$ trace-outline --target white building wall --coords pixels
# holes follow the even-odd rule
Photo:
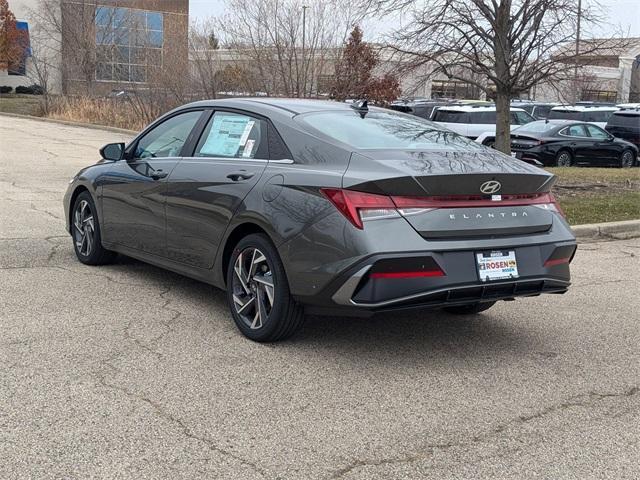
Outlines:
[[[40,0],[9,0],[8,5],[18,21],[24,21],[28,23],[30,39],[33,56],[26,59],[26,75],[22,76],[16,75],[8,75],[7,70],[0,70],[0,84],[14,87],[45,83],[41,80],[44,73],[39,76],[38,71],[42,72],[46,71],[48,89],[50,93],[61,93],[62,89],[61,72],[61,62],[59,48],[61,41],[58,34],[54,37],[49,33],[45,32],[42,25],[38,25],[35,14],[40,6]],[[36,68],[35,61],[41,68]]]

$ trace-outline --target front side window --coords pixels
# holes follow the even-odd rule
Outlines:
[[[594,125],[586,125],[586,127],[591,137],[597,139],[608,139],[610,135],[605,132],[605,131]]]
[[[218,111],[212,116],[199,141],[193,156],[200,157],[263,159],[267,159],[266,148],[266,126],[264,121],[247,115],[229,112]]]
[[[175,157],[180,156],[181,151],[198,119],[199,119],[203,111],[192,111],[176,115],[163,122],[144,135],[138,142],[135,152],[135,158]]]
[[[370,111],[362,118],[357,112],[341,111],[332,111],[300,115],[295,119],[306,124],[326,136],[358,149],[429,149],[456,148],[463,147],[467,150],[483,150],[484,148],[475,142],[448,130],[434,123],[421,118],[392,112]]]
[[[96,43],[96,79],[105,81],[146,82],[154,70],[162,65],[162,51],[164,40],[163,14],[158,12],[116,7],[98,6],[96,10],[95,17]]]

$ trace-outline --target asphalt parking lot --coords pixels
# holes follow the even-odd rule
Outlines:
[[[65,233],[61,200],[68,181],[79,168],[96,160],[101,144],[122,139],[122,134],[0,116],[0,479],[170,478],[279,479],[490,479],[638,479],[640,468],[640,240],[582,244],[573,265],[574,285],[568,294],[505,302],[480,315],[465,319],[438,312],[386,316],[372,319],[310,318],[299,336],[282,344],[268,345],[253,344],[238,333],[227,312],[223,294],[214,288],[127,258],[107,267],[86,267],[75,260],[70,239]]]

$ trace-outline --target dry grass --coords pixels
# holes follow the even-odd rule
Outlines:
[[[2,94],[0,97],[0,112],[4,112],[11,113],[34,116],[42,116],[42,107],[41,105],[42,97],[37,95],[15,94]]]
[[[55,98],[52,102],[48,116],[50,118],[80,122],[121,128],[138,131],[145,127],[149,122],[137,112],[135,108],[129,101],[119,99],[63,96]]]

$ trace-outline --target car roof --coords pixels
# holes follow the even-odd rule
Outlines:
[[[496,107],[492,105],[455,105],[451,106],[447,106],[439,107],[437,111],[443,111],[466,112],[464,113],[473,112],[492,112],[496,111]],[[510,107],[510,111],[519,111],[527,113],[523,109],[515,107]]]
[[[246,109],[247,108],[258,108],[263,111],[270,110],[281,113],[288,112],[291,116],[303,113],[316,111],[339,110],[349,111],[352,107],[352,103],[348,103],[326,100],[287,98],[257,97],[241,97],[237,98],[233,98],[209,100],[205,100],[185,105],[185,107],[222,107]]]
[[[618,107],[614,106],[578,105],[565,105],[563,106],[552,107],[552,111],[566,111],[575,112],[598,111],[615,111],[619,109]]]

